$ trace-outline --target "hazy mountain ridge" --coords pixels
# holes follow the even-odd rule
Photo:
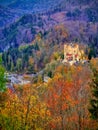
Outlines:
[[[49,1],[45,0],[24,0],[26,1],[22,0],[11,0],[7,1],[5,0],[5,2],[1,0],[0,3],[1,5],[11,7],[9,8],[19,9],[26,10],[30,10],[32,12],[37,11],[35,12],[40,11],[45,10],[45,11],[49,9],[49,8],[53,8],[63,1],[65,0],[58,1],[56,0],[52,1],[54,0],[47,0]]]
[[[2,5],[4,6],[0,11],[2,15],[0,15],[1,19],[1,25],[4,25],[4,27],[0,29],[0,51],[1,51],[5,50],[11,46],[15,47],[25,43],[28,43],[32,41],[37,33],[42,32],[44,32],[56,25],[63,24],[64,24],[66,29],[67,29],[70,36],[71,36],[70,40],[73,39],[79,39],[87,43],[89,43],[89,39],[92,37],[96,37],[96,36],[98,32],[98,13],[97,4],[96,0],[94,1],[89,0],[83,1],[82,2],[78,0],[76,1],[72,0],[70,1],[60,0],[59,2],[50,0],[46,1],[47,0],[36,0],[38,1],[33,0],[29,1],[30,0],[22,1],[24,0],[14,1],[13,2],[9,0],[10,1],[6,1],[6,5],[3,1]],[[9,16],[8,18],[5,16]],[[24,5],[24,6],[23,8],[22,5]],[[29,7],[25,7],[25,6],[28,6]],[[19,4],[18,5],[18,6],[15,5]],[[6,28],[5,26],[6,23]],[[81,30],[82,27],[82,32]]]
[[[1,6],[0,4],[0,27],[3,27],[8,25],[12,23],[18,18],[21,16],[21,13],[18,12],[7,7]]]

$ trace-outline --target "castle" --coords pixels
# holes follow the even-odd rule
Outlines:
[[[64,45],[64,58],[63,63],[69,63],[71,65],[77,62],[79,62],[83,60],[84,58],[84,52],[82,49],[81,51],[78,44],[72,44],[72,43],[68,45]]]

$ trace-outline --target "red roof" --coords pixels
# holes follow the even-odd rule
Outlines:
[[[72,54],[68,54],[70,53],[66,54],[68,56],[72,56]]]

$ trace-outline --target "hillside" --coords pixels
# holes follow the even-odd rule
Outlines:
[[[1,6],[0,4],[0,28],[1,28],[8,25],[12,23],[22,15],[22,13],[14,10],[7,7]]]
[[[25,1],[21,0],[11,1],[7,1],[5,0],[5,2],[1,0],[0,3],[3,6],[0,10],[1,14],[0,17],[1,21],[0,24],[3,28],[0,28],[0,51],[2,51],[6,50],[11,46],[16,47],[22,44],[25,44],[30,43],[39,32],[43,33],[48,30],[59,24],[63,24],[68,32],[69,36],[69,40],[76,41],[84,42],[86,44],[92,44],[97,47],[98,45],[97,35],[98,31],[98,11],[97,7],[98,3],[96,0],[94,1],[89,0],[83,1],[82,2],[78,0],[76,1],[71,0],[71,1],[60,0],[59,2],[50,0],[46,1],[47,0],[36,0],[38,1],[33,0],[29,1],[27,0]]]
[[[66,27],[65,29],[63,25],[58,26],[58,25],[56,26],[50,30],[47,31],[42,34],[43,33],[39,33],[34,39],[31,43],[25,45],[21,45],[17,48],[12,48],[14,47],[9,48],[8,51],[2,53],[2,55],[3,63],[5,67],[8,71],[22,73],[35,73],[40,71],[44,69],[48,63],[52,63],[54,61],[59,61],[61,64],[64,58],[64,44],[70,44],[70,42],[68,42],[70,38],[68,37],[70,37],[67,32]],[[79,45],[84,51],[85,52],[82,56],[82,58],[84,54],[87,60],[88,56],[92,58],[93,55],[95,58],[95,52],[93,53],[92,54],[88,47],[82,43],[77,42]],[[71,51],[70,52],[71,54]]]

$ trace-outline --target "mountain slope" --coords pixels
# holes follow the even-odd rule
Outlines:
[[[56,1],[58,0],[7,0],[9,1],[6,0],[2,1],[4,0],[0,0],[0,4],[4,6],[7,6],[15,9],[19,9],[28,11],[29,10],[33,12],[36,11],[36,12],[39,11],[43,11],[44,10],[45,11],[49,9],[54,8],[58,5],[63,1],[65,0]]]
[[[36,34],[40,32],[41,31],[48,30],[54,23],[51,22],[54,20],[46,20],[48,19],[47,15],[46,18],[43,14],[42,16],[36,15],[28,14],[21,17],[21,18],[9,26],[4,28],[0,30],[0,49],[3,50],[5,48],[6,49],[10,47],[11,46],[16,47],[14,46],[19,46],[20,44],[27,43],[31,42],[34,38]]]
[[[60,0],[58,3],[57,0],[47,0],[49,1],[43,0],[24,0],[26,1],[21,0],[17,0],[13,1],[13,2],[9,0],[7,4],[2,4],[6,6],[7,7],[3,7],[0,11],[2,15],[0,16],[1,18],[1,25],[10,23],[9,24],[9,25],[2,28],[0,28],[0,51],[1,51],[5,50],[11,46],[15,47],[25,43],[25,44],[31,42],[34,38],[37,33],[42,32],[42,33],[52,28],[57,25],[62,24],[64,24],[65,28],[67,29],[70,36],[69,39],[72,40],[78,40],[85,43],[90,43],[88,42],[95,40],[93,39],[97,36],[98,30],[98,10],[97,5],[98,5],[96,0],[93,1],[89,0],[83,1],[79,0],[73,1],[75,0]],[[15,18],[13,15],[14,13],[16,16]],[[98,40],[96,44],[97,46],[98,44]],[[4,1],[7,2],[6,0]],[[6,15],[3,14],[5,13]],[[12,21],[15,20],[14,22]]]
[[[7,7],[1,6],[0,4],[0,27],[7,26],[7,25],[12,23],[13,22],[22,15],[21,14],[21,13],[17,11],[11,9]]]

